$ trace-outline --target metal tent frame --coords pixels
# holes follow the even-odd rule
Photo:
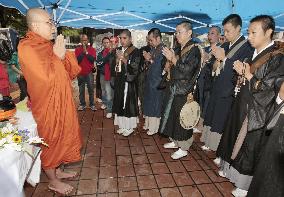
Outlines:
[[[155,24],[169,29],[169,31],[174,31],[176,28],[166,24],[163,22],[179,19],[185,19],[193,22],[200,25],[192,29],[198,29],[210,27],[214,25],[220,25],[221,21],[216,23],[208,24],[203,22],[183,15],[179,15],[175,17],[166,18],[157,20],[152,20],[138,15],[124,10],[117,12],[95,15],[90,15],[86,14],[70,9],[70,5],[73,0],[60,0],[56,3],[51,4],[46,6],[41,0],[36,0],[39,6],[40,7],[47,10],[51,10],[53,16],[53,20],[55,21],[57,26],[64,25],[71,26],[67,23],[79,21],[88,20],[90,19],[98,21],[104,24],[109,28],[126,29],[126,28],[131,29],[141,26],[151,24]],[[104,17],[108,17],[111,16],[129,16],[138,19],[142,20],[144,22],[141,22],[129,25],[120,25],[103,19]],[[65,13],[70,13],[79,17],[76,18],[61,20]],[[14,0],[16,1],[27,10],[29,8],[26,3],[22,0]],[[282,17],[284,17],[284,13],[274,16],[275,19]],[[234,0],[232,0],[232,12],[234,12],[235,8]],[[277,25],[276,28],[281,29],[279,30],[284,30],[284,26]],[[63,1],[68,1],[64,6]],[[4,6],[0,0],[0,4]],[[245,23],[249,23],[248,21],[244,21]]]

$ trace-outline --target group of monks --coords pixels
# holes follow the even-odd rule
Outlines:
[[[237,15],[231,15],[223,22],[227,43],[224,47],[212,46],[208,54],[207,62],[213,61],[209,70],[213,78],[208,106],[204,116],[204,128],[203,139],[205,143],[204,150],[212,149],[217,149],[226,125],[227,119],[217,119],[220,112],[227,115],[234,112],[237,117],[241,112],[237,111],[233,112],[235,100],[240,97],[245,98],[244,104],[235,104],[237,109],[241,105],[246,109],[245,114],[237,124],[241,125],[237,127],[238,133],[245,124],[247,133],[240,148],[244,154],[258,154],[253,156],[256,161],[249,161],[255,163],[259,161],[263,136],[258,133],[264,132],[269,118],[267,114],[274,114],[274,102],[276,98],[284,101],[284,95],[279,90],[283,81],[281,80],[284,75],[283,54],[268,53],[273,57],[278,56],[271,62],[263,61],[258,65],[254,64],[253,73],[246,57],[253,60],[264,51],[274,45],[271,40],[275,26],[268,26],[270,18],[266,16],[261,16],[252,20],[248,31],[249,35],[249,44],[245,39],[240,33],[240,27]],[[19,59],[27,84],[32,113],[37,123],[39,136],[43,138],[50,147],[43,147],[41,156],[42,166],[49,180],[48,188],[53,191],[67,196],[74,188],[68,184],[63,182],[62,179],[77,177],[77,172],[65,172],[60,169],[60,165],[81,160],[80,150],[82,145],[79,123],[72,93],[71,81],[80,73],[81,69],[74,54],[66,50],[63,35],[56,36],[56,28],[53,21],[45,10],[34,8],[27,11],[27,22],[29,30],[18,46]],[[187,155],[187,151],[192,143],[192,129],[188,133],[179,124],[179,112],[183,104],[193,99],[193,84],[197,80],[202,62],[201,51],[191,41],[192,30],[190,23],[182,23],[177,26],[177,32],[181,46],[177,52],[165,47],[161,52],[171,64],[171,68],[166,68],[171,75],[169,94],[166,98],[168,104],[172,96],[171,108],[166,118],[162,117],[161,124],[159,130],[172,139],[167,148],[181,148],[186,146],[186,150],[176,151],[172,158],[180,158]],[[115,92],[114,105],[113,110],[117,115],[115,119],[120,128],[121,133],[127,136],[131,134],[137,123],[135,119],[129,118],[138,116],[138,109],[127,108],[129,102],[136,102],[131,100],[131,94],[126,94],[125,90],[130,88],[133,77],[138,71],[135,67],[131,67],[126,75],[119,76],[118,81],[115,85],[116,89],[121,91]],[[134,62],[139,61],[135,56],[126,58],[125,51],[131,49],[128,40],[131,36],[130,31],[126,30],[122,32],[127,47],[122,44],[121,50],[116,54],[118,58],[116,64],[127,64],[128,60]],[[231,165],[232,161],[227,161],[220,153],[221,161],[224,160],[221,176],[227,177],[229,170],[224,173],[225,164]],[[247,195],[246,188],[239,188],[232,195],[241,197]],[[188,52],[188,56],[182,57],[182,49],[191,46]],[[246,159],[243,155],[240,165],[246,165]],[[252,57],[248,55],[250,50],[249,45],[255,49],[251,51]],[[234,76],[238,76],[237,84],[233,82]],[[255,146],[248,146],[252,140]],[[242,150],[248,147],[254,150]],[[125,127],[125,120],[130,123]],[[219,134],[212,136],[212,131]],[[237,181],[232,181],[238,188]],[[129,69],[123,66],[119,69]],[[236,85],[238,86],[235,92],[233,91]],[[211,137],[215,140],[213,146]],[[231,117],[232,121],[238,118]],[[180,132],[174,131],[177,127]],[[234,92],[237,97],[233,99]],[[200,102],[200,98],[194,98]],[[236,51],[239,55],[235,56]]]

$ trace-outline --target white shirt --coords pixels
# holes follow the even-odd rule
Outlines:
[[[237,40],[232,43],[230,41],[229,49],[242,37],[242,33],[237,39]]]
[[[276,102],[278,105],[283,101],[280,97],[279,92],[278,95],[276,99]]]
[[[262,52],[266,49],[273,45],[274,43],[274,41],[273,41],[269,44],[259,52],[258,53],[256,49],[255,48],[254,53],[252,59],[253,60]]]

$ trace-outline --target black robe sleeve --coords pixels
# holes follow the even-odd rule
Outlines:
[[[172,80],[174,84],[176,87],[176,94],[179,95],[186,95],[191,92],[193,91],[199,72],[201,64],[201,54],[199,48],[195,45],[191,50],[177,61],[176,65],[172,67],[171,74]]]
[[[282,55],[278,55],[278,57],[275,57],[265,65],[258,69],[255,73],[253,77],[250,81],[250,93],[251,91],[253,97],[256,101],[258,103],[263,106],[264,106],[271,102],[272,99],[276,96],[278,92],[276,92],[278,88],[277,85],[277,81],[282,80],[284,76],[284,56]]]
[[[277,86],[277,81],[284,79],[284,55],[279,54],[273,57],[266,63],[256,70],[252,79],[250,80],[249,87],[251,97],[251,101],[249,104],[249,116],[248,131],[253,131],[264,127],[273,110],[273,107],[279,90]]]
[[[138,49],[135,49],[131,54],[129,57],[126,67],[127,67],[126,76],[126,81],[129,82],[133,82],[137,77],[139,72],[141,57]]]

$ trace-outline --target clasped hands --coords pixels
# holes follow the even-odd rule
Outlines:
[[[60,58],[62,61],[65,57],[66,51],[66,42],[63,35],[61,34],[57,36],[55,40],[55,42],[53,46],[53,50],[54,54]]]
[[[250,71],[250,65],[248,63],[239,61],[239,60],[235,61],[233,64],[233,68],[239,75],[243,75],[249,82],[250,80],[253,76]]]
[[[150,52],[143,51],[143,56],[146,61],[151,62],[152,61],[152,57],[150,53]]]
[[[219,61],[223,61],[225,58],[225,50],[222,48],[218,46],[215,45],[211,47],[211,54]]]
[[[177,61],[176,57],[175,56],[174,50],[172,49],[170,49],[166,47],[165,46],[162,50],[162,54],[166,57],[167,60],[171,62],[175,65]]]
[[[116,50],[116,53],[117,61],[122,61],[125,65],[127,63],[127,59],[124,57],[124,53],[120,50]]]

